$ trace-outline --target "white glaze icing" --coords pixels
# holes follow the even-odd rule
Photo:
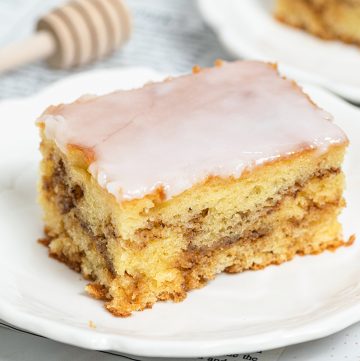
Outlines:
[[[99,184],[120,200],[138,198],[150,193],[159,186],[163,187],[168,198],[181,192],[211,175],[239,177],[245,169],[313,147],[323,153],[329,145],[348,141],[345,135],[331,120],[331,116],[311,103],[291,81],[282,79],[270,65],[262,62],[243,62],[225,63],[220,67],[204,69],[199,74],[184,76],[158,84],[149,84],[139,90],[119,91],[100,97],[88,97],[77,102],[59,107],[42,116],[39,121],[44,123],[46,137],[53,139],[64,153],[68,144],[76,144],[93,150],[96,158],[89,168],[89,172],[98,180]]]

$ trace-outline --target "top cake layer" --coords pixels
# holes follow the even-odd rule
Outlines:
[[[142,88],[128,91],[118,91],[101,97],[84,97],[73,103],[50,108],[38,121],[44,124],[46,137],[53,140],[65,154],[70,144],[90,150],[93,158],[88,170],[101,185],[120,200],[138,198],[150,193],[159,187],[163,188],[166,196],[170,197],[179,193],[211,175],[239,177],[245,169],[250,168],[309,149],[317,149],[323,153],[330,145],[347,142],[346,136],[331,120],[331,116],[312,103],[293,82],[280,77],[272,65],[260,62],[246,61],[227,63],[189,75],[167,80],[161,83],[151,83]]]

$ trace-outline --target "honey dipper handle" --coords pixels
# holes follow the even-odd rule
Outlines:
[[[52,54],[53,54],[56,48],[56,43],[52,34],[46,31],[39,31],[25,40],[14,44],[11,44],[0,49],[0,73],[2,73],[16,68],[19,66],[38,60],[46,58]]]

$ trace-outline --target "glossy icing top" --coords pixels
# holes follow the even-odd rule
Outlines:
[[[120,200],[139,198],[154,191],[158,187],[162,187],[168,199],[212,175],[239,177],[245,169],[308,149],[317,149],[323,153],[329,145],[348,141],[345,135],[331,120],[331,116],[311,103],[294,83],[279,76],[273,66],[260,62],[248,61],[240,61],[202,70],[198,73],[147,85],[142,88],[128,91],[118,91],[104,96],[83,98],[76,102],[54,108],[39,119],[45,126],[45,135],[54,141],[64,153],[70,144],[92,149],[95,158],[89,167],[89,171],[101,185]]]

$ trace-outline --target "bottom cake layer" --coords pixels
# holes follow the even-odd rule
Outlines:
[[[356,4],[354,1],[332,0],[295,0],[277,0],[275,15],[280,21],[292,26],[303,29],[315,35],[324,39],[337,39],[349,43],[360,45],[360,3]]]
[[[128,316],[133,311],[151,307],[157,300],[170,300],[179,301],[185,298],[187,291],[200,287],[223,271],[231,273],[260,269],[272,264],[280,264],[291,259],[296,255],[316,254],[325,250],[333,250],[344,244],[341,235],[341,226],[336,219],[343,204],[342,193],[343,176],[339,169],[327,169],[314,175],[303,184],[295,184],[284,192],[279,200],[258,210],[253,214],[242,214],[242,221],[226,230],[228,236],[221,236],[209,246],[201,245],[191,245],[183,239],[176,239],[176,233],[169,230],[170,240],[158,240],[148,249],[134,249],[134,262],[138,262],[136,266],[137,272],[119,272],[125,252],[119,241],[110,237],[102,239],[95,235],[75,207],[69,212],[57,212],[58,220],[52,223],[64,225],[59,229],[46,228],[48,238],[44,241],[49,247],[50,255],[64,262],[94,282],[87,286],[88,293],[96,298],[106,300],[106,308],[116,316]],[[160,263],[164,256],[164,244],[168,243],[179,248],[178,255],[162,274],[155,262]]]

